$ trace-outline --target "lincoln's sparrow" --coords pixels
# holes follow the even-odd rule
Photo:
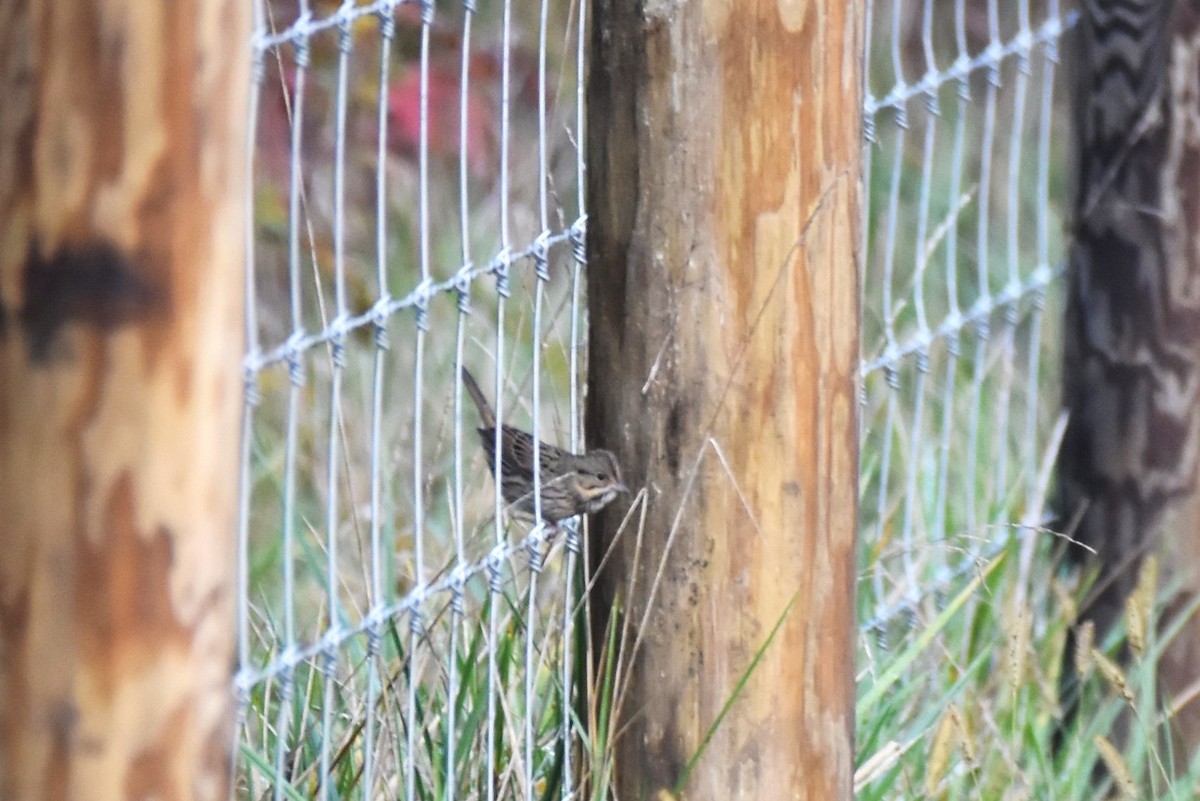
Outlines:
[[[598,511],[627,489],[622,482],[620,469],[614,455],[606,450],[598,449],[579,455],[542,442],[539,446],[541,503],[541,515],[546,522],[553,523],[581,514]],[[504,424],[500,434],[501,489],[503,497],[512,512],[532,517],[534,513],[533,490],[533,464],[534,440],[530,433]],[[478,429],[490,469],[495,474],[496,419],[492,409],[470,372],[463,367],[462,376],[466,387],[478,409],[483,425]]]

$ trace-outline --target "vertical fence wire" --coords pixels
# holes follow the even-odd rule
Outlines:
[[[249,664],[251,656],[250,610],[249,605],[250,573],[250,520],[252,473],[252,439],[256,409],[259,399],[257,375],[246,369],[243,373],[243,399],[240,439],[236,573],[237,589],[237,658],[239,666]],[[264,73],[263,54],[256,53],[251,66],[251,80],[247,112],[246,163],[244,181],[246,218],[244,224],[247,232],[254,230],[255,148],[259,103]],[[256,296],[256,263],[254,238],[246,235],[244,259],[244,333],[246,354],[257,354],[259,349]],[[242,733],[248,721],[251,700],[248,687],[237,686],[236,728],[230,765],[239,765],[238,751],[243,741]],[[255,2],[253,13],[255,29],[261,26],[262,6]]]
[[[416,306],[414,341],[415,352],[412,378],[413,418],[413,465],[412,470],[415,586],[421,591],[426,584],[424,475],[425,455],[423,444],[424,375],[425,369],[426,333],[428,308],[426,302]],[[417,259],[421,284],[427,286],[430,282],[428,169],[429,149],[429,49],[433,7],[431,2],[422,2],[421,9],[419,72],[418,205],[418,236]],[[421,647],[425,631],[425,609],[418,603],[410,612],[408,663],[407,752],[410,756],[404,763],[406,782],[406,800],[417,800],[417,762],[411,755],[416,754],[419,731],[417,698],[424,658]]]
[[[381,657],[382,621],[378,612],[385,603],[384,578],[385,563],[382,519],[383,499],[382,474],[382,438],[384,386],[388,345],[386,314],[378,311],[374,322],[371,384],[370,477],[370,558],[370,584],[366,655],[367,671],[364,707],[367,712],[364,722],[362,783],[364,797],[373,797],[376,773],[377,717],[374,713],[381,690]],[[395,21],[391,13],[379,12],[379,49],[380,53],[376,120],[377,138],[375,181],[375,257],[376,309],[387,302],[390,296],[387,266],[388,240],[387,211],[388,118],[386,105],[392,44],[395,33]]]
[[[488,699],[487,729],[488,733],[486,782],[489,801],[493,801],[497,796],[496,782],[491,778],[497,775],[497,717],[501,691],[497,660],[500,594],[502,589],[504,560],[497,558],[492,565],[489,578]],[[501,257],[506,260],[511,248],[509,221],[509,156],[511,60],[510,46],[512,9],[510,0],[503,0],[501,51],[501,88],[499,162],[499,232]],[[503,377],[506,298],[509,292],[509,263],[503,260],[496,278],[497,291],[494,399],[497,435],[493,447],[493,473],[497,487],[503,486],[502,441],[499,433],[504,423],[503,407],[504,385]],[[496,552],[501,549],[505,539],[502,522],[503,508],[502,493],[494,492],[493,525]]]
[[[575,126],[575,159],[576,201],[578,218],[570,233],[572,252],[570,333],[569,346],[569,447],[576,452],[581,451],[583,445],[580,427],[582,411],[579,395],[579,354],[584,344],[580,342],[582,273],[587,261],[584,222],[586,218],[586,168],[583,151],[585,114],[584,97],[585,51],[587,12],[584,0],[576,0],[574,6],[576,17],[576,47],[574,68],[576,81]],[[579,528],[587,524],[582,522],[580,526],[568,528],[566,543],[566,566],[563,572],[563,584],[561,694],[562,713],[559,740],[564,745],[562,799],[568,801],[575,797],[575,774],[573,768],[573,718],[575,707],[573,691],[574,675],[573,659],[575,638],[575,593],[577,561],[582,545]]]

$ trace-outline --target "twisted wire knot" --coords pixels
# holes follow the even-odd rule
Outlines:
[[[470,300],[470,290],[471,282],[469,276],[472,266],[469,261],[459,273],[455,283],[455,289],[457,296],[457,308],[460,314],[466,315],[470,313],[471,309]]]
[[[256,86],[262,83],[265,75],[264,52],[260,48],[256,47],[254,51],[251,68],[251,85]]]
[[[526,544],[526,548],[529,560],[529,567],[532,572],[539,575],[543,570],[545,565],[545,555],[542,548],[544,536],[540,530],[531,535]]]
[[[382,638],[378,630],[376,621],[372,621],[366,630],[367,644],[367,656],[369,659],[378,655],[380,648]]]
[[[1014,297],[1007,303],[1005,310],[1005,321],[1010,326],[1015,326],[1019,320],[1019,307],[1016,298]]]
[[[957,83],[957,96],[960,101],[969,102],[971,98],[971,95],[969,81],[966,77],[961,77]]]
[[[455,575],[449,589],[451,595],[450,606],[452,613],[457,616],[461,616],[465,615],[465,603],[464,580],[461,572],[456,570]]]
[[[487,564],[488,583],[489,591],[494,594],[499,594],[503,589],[502,573],[503,559],[500,553],[498,553],[499,545],[489,557]]]
[[[379,10],[377,14],[380,20],[380,33],[383,38],[389,40],[393,39],[395,34],[395,19],[393,15],[394,9],[390,6]]]
[[[248,708],[251,698],[250,690],[253,682],[246,669],[244,667],[238,671],[234,681],[234,694],[239,716],[243,715]]]
[[[532,254],[535,266],[535,274],[540,281],[548,281],[550,277],[548,262],[548,231],[543,231],[538,235],[533,244]]]
[[[390,298],[386,295],[380,297],[374,306],[372,318],[374,342],[377,349],[386,351],[390,349],[390,342],[387,328],[389,317],[387,310]]]
[[[509,274],[511,263],[511,254],[508,248],[504,248],[498,256],[494,272],[496,279],[496,292],[503,298],[508,298],[511,293],[509,282]]]
[[[333,366],[336,370],[340,370],[344,368],[346,363],[346,356],[345,335],[342,331],[338,331],[331,340],[330,344],[331,348],[331,359]]]
[[[278,678],[278,690],[281,703],[286,703],[291,701],[294,693],[294,686],[295,682],[294,671],[289,669],[281,672]],[[286,665],[294,665],[297,655],[296,649],[293,645],[284,650],[280,657],[280,661]]]
[[[292,386],[296,388],[300,388],[304,386],[306,381],[303,363],[297,354],[293,353],[287,357],[289,380]]]
[[[293,57],[296,67],[300,69],[305,69],[309,66],[310,60],[310,44],[307,36],[303,36],[295,41],[293,45]]]
[[[322,672],[328,675],[333,675],[336,669],[338,658],[338,652],[336,634],[336,629],[331,629],[326,638],[326,642],[321,652],[321,663],[320,668]]]
[[[927,349],[923,347],[916,353],[916,368],[919,373],[926,374],[929,372],[930,366],[930,357]]]
[[[419,604],[415,604],[410,610],[409,625],[410,634],[418,638],[423,637],[426,629],[423,613]]]
[[[889,364],[884,367],[885,380],[889,388],[893,390],[898,390],[900,387],[900,381],[898,371],[894,365]]]
[[[428,298],[423,296],[417,301],[415,308],[415,324],[419,331],[426,332],[430,331],[429,319]]]
[[[250,407],[256,407],[262,401],[261,390],[257,378],[257,373],[251,369],[247,368],[243,380],[243,394],[245,404]]]
[[[304,331],[297,329],[288,339],[285,344],[286,348],[285,358],[288,365],[289,379],[292,386],[299,388],[305,385],[305,375],[303,361],[301,357],[301,344],[304,337]]]
[[[1022,49],[1018,54],[1018,68],[1021,74],[1028,76],[1032,74],[1030,54],[1030,51],[1026,49]]]

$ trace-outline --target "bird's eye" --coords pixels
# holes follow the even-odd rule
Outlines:
[[[596,478],[601,481],[606,481],[607,477],[604,472],[600,471],[595,474]]]

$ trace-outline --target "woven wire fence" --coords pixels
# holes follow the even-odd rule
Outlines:
[[[1000,3],[995,0],[876,0],[869,15],[864,160],[869,203],[864,246],[860,508],[865,577],[860,598],[865,630],[879,634],[896,621],[908,626],[920,604],[994,556],[1013,537],[1036,536],[1047,519],[1046,460],[1057,419],[1058,314],[1053,307],[1063,271],[1064,244],[1061,214],[1064,162],[1062,98],[1055,98],[1060,38],[1073,21],[1055,1]]]
[[[564,447],[580,445],[581,270],[585,267],[582,74],[585,21],[576,2],[431,4],[267,0],[255,3],[254,66],[247,186],[252,208],[247,262],[239,579],[237,795],[249,798],[568,798],[578,775],[571,711],[578,693],[570,644],[578,599],[573,582],[581,548],[578,529],[510,524],[496,497],[476,428],[481,421],[464,393],[459,365],[470,368],[490,396],[497,416]]]
[[[579,449],[584,324],[580,295],[585,233],[582,84],[586,17],[575,3],[376,3],[257,3],[247,191],[253,207],[248,265],[240,546],[237,793],[252,798],[568,798],[580,774],[576,625],[579,530],[505,525],[457,369],[466,364],[481,380],[499,415],[556,444]],[[864,166],[869,206],[864,227],[860,612],[868,668],[938,608],[949,591],[1003,548],[1035,540],[1046,517],[1046,467],[1056,432],[1056,294],[1062,267],[1062,103],[1055,98],[1058,44],[1073,20],[1052,0],[877,0],[868,4]]]
[[[1067,122],[1058,49],[1075,18],[1055,0],[874,0],[868,13],[864,164],[867,197],[862,313],[859,611],[861,670],[875,675],[923,632],[948,632],[954,625],[939,615],[1004,552],[1019,579],[1011,608],[987,582],[964,602],[960,640],[938,642],[911,672],[908,706],[891,720],[894,741],[927,738],[970,665],[995,664],[992,656],[1016,649],[1004,640],[977,642],[1004,627],[984,628],[978,623],[1021,609],[1024,643],[1029,630],[1031,574],[1045,576],[1050,550],[1050,474],[1061,430],[1058,394]],[[981,710],[975,717],[990,726],[992,712]],[[1045,699],[1031,699],[1030,708],[1045,709]]]

